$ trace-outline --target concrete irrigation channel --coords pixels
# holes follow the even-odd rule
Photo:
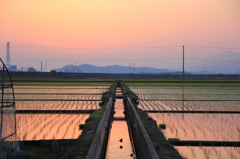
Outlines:
[[[118,84],[115,91],[115,96],[111,98],[108,103],[107,107],[99,124],[86,158],[88,159],[111,158],[115,158],[119,157],[124,158],[129,158],[152,159],[159,159],[158,155],[151,141],[137,112],[128,97],[126,97],[122,87]]]
[[[99,125],[91,146],[88,152],[87,159],[98,158],[116,158],[120,156],[122,158],[128,158],[129,155],[134,158],[147,159],[155,159],[159,158],[154,145],[150,138],[148,133],[145,128],[144,124],[143,124],[138,112],[135,108],[132,102],[125,92],[122,87],[118,83],[114,96],[110,100],[108,104],[107,109],[104,114]],[[188,140],[182,141],[172,140],[168,140],[168,142],[175,146],[200,146],[223,147],[238,147],[240,146],[239,142],[219,141],[193,141]],[[125,134],[121,131],[126,131],[129,135],[129,141],[126,142],[131,142],[131,145],[128,147],[129,151],[125,152],[124,150],[124,146],[122,146],[122,139],[121,135]],[[189,111],[180,111],[175,113],[229,113],[231,114],[240,112],[231,112],[209,111]],[[120,122],[127,122],[127,128],[119,125]],[[118,105],[123,101],[124,103],[124,107]],[[121,150],[128,156],[122,156]],[[123,115],[118,115],[120,111]],[[123,138],[123,143],[125,140]],[[166,157],[160,156],[164,158]]]

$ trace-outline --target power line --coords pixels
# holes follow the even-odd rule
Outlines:
[[[111,51],[111,49],[115,50],[122,49],[150,49],[167,48],[174,48],[179,47],[179,48],[183,46],[146,46],[136,47],[138,46],[134,47],[135,46],[131,47],[47,47],[31,46],[12,46],[11,44],[11,47],[21,48],[38,49],[71,49],[88,50],[106,50],[110,49]],[[195,48],[205,48],[222,49],[240,49],[240,48],[232,47],[224,47],[208,46],[186,46],[184,47]],[[7,47],[4,45],[0,45],[0,47]]]
[[[115,59],[111,60],[61,60],[49,59],[45,59],[43,60],[52,61],[75,61],[82,62],[97,61],[105,62],[108,61],[156,61],[171,60],[182,60],[182,58],[167,58],[163,59],[137,59],[121,60],[113,60]],[[207,59],[198,59],[190,58],[186,58],[184,59],[193,60],[207,61],[211,61],[226,62],[240,62],[240,61],[225,60],[221,60]],[[25,59],[11,58],[12,60],[27,61],[38,61],[41,59]],[[7,58],[3,58],[1,59],[5,59]]]
[[[206,48],[219,49],[240,49],[240,48],[230,47],[216,47],[212,46],[214,47],[208,46],[188,46],[186,47],[195,48]]]
[[[207,61],[213,61],[226,62],[240,62],[240,61],[224,60],[220,60],[208,59],[196,59],[190,58],[186,58],[184,59],[194,60]]]
[[[29,46],[10,46],[12,47],[21,48],[38,49],[68,49],[85,50],[112,50],[129,49],[153,49],[164,48],[168,48],[181,47],[179,46],[150,46],[134,47],[45,47]],[[0,47],[5,47],[5,45],[0,45]]]
[[[177,60],[182,58],[167,58],[165,59],[139,59],[123,60],[61,60],[47,59],[47,61],[77,61],[81,62],[90,61],[104,61],[102,62],[109,61],[152,61],[167,60],[175,60],[173,59]],[[12,58],[10,59],[15,60],[26,61],[24,60],[29,61],[29,60],[32,61],[39,61],[39,59],[24,59]],[[4,59],[6,58],[1,58]]]

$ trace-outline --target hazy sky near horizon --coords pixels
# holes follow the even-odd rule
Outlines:
[[[6,44],[9,40],[11,48],[11,63],[24,68],[32,66],[40,70],[40,60],[44,61],[43,66],[45,70],[45,60],[48,71],[52,69],[62,67],[66,64],[80,64],[87,63],[102,66],[118,64],[127,66],[131,63],[135,63],[136,67],[140,66],[144,66],[160,68],[173,68],[182,64],[182,46],[185,45],[185,58],[200,58],[229,50],[236,52],[240,52],[240,40],[240,0],[158,0],[150,1],[142,0],[138,1],[120,0],[29,0],[0,0],[0,54],[4,61],[6,57]],[[140,48],[142,47],[160,47],[158,48]],[[204,46],[204,48],[192,46]],[[117,49],[108,49],[110,48],[119,48]]]

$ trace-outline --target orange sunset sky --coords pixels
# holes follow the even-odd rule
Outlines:
[[[5,62],[6,54],[6,44],[9,40],[11,48],[11,64],[24,68],[32,66],[39,70],[40,66],[39,60],[47,61],[46,69],[48,71],[52,69],[62,67],[66,64],[80,64],[87,63],[102,66],[118,64],[127,66],[131,63],[135,63],[137,68],[139,66],[144,66],[160,68],[172,68],[182,64],[182,60],[170,60],[166,61],[160,60],[148,61],[143,59],[161,59],[182,58],[182,45],[185,46],[186,57],[193,58],[201,58],[208,55],[212,55],[229,50],[240,53],[240,0],[155,0],[151,1],[143,0],[42,0],[0,0],[0,56]],[[192,47],[194,46],[215,47],[213,48]],[[152,47],[152,46],[160,48],[136,48],[139,47]],[[108,49],[110,48],[119,48],[117,49]]]

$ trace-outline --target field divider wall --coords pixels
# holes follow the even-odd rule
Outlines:
[[[139,99],[139,101],[191,101],[189,102],[196,101],[240,101],[240,100],[223,100],[225,99],[221,100],[210,100],[212,99],[207,100],[203,100],[199,99],[200,100],[188,99],[190,100],[186,99],[185,100],[179,99]]]
[[[95,159],[104,158],[107,145],[108,138],[109,128],[110,123],[113,111],[112,107],[113,103],[113,101],[112,96],[109,100],[103,115],[100,121],[97,129],[93,139],[89,150],[87,155],[86,159]]]
[[[134,140],[134,144],[136,148],[138,155],[141,159],[159,159],[158,155],[147,132],[140,118],[129,97],[126,97],[127,101],[126,110],[129,121],[130,126],[132,134]]]
[[[95,110],[99,110],[97,109],[90,109],[86,110],[16,110],[16,114],[89,114],[95,111]]]
[[[101,101],[101,99],[15,99],[15,101]]]
[[[144,112],[149,113],[199,113],[203,114],[201,113],[210,114],[240,114],[240,111],[215,111],[207,110],[203,111],[205,110],[201,111],[203,110],[196,111],[192,110],[188,111],[189,110],[184,111],[180,110],[143,110]]]
[[[204,141],[198,140],[168,140],[172,145],[177,146],[198,146],[196,147],[200,146],[215,147],[213,146],[218,147],[240,147],[240,142],[238,141],[206,141],[202,140]]]

